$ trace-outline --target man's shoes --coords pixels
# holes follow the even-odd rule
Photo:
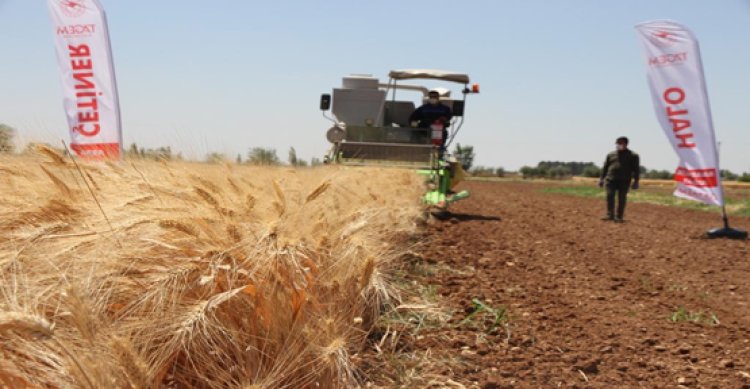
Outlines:
[[[615,219],[614,217],[614,222],[617,223],[624,223],[624,219],[621,217],[616,217]]]
[[[612,216],[606,216],[601,218],[602,221],[612,221],[616,219]]]

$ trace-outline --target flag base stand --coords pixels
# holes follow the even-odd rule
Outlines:
[[[743,230],[725,227],[726,228],[718,228],[712,229],[706,232],[707,236],[710,238],[715,238],[742,239],[748,239],[748,232]]]
[[[748,238],[748,232],[743,230],[739,229],[730,228],[726,211],[724,207],[722,207],[722,211],[724,224],[724,228],[715,228],[710,230],[706,233],[709,238],[719,238],[736,239],[740,240]]]

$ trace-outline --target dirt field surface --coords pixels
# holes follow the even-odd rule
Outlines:
[[[449,317],[442,323],[421,322],[401,348],[413,361],[402,369],[401,386],[504,388],[508,387],[625,388],[750,388],[750,241],[707,240],[700,237],[707,228],[720,226],[719,214],[650,204],[629,204],[624,225],[599,220],[605,208],[601,200],[545,193],[543,184],[471,182],[464,186],[472,192],[472,198],[456,205],[447,219],[430,222],[425,238],[431,240],[416,256],[418,272],[411,272],[407,280],[435,290],[437,304],[446,308]],[[750,226],[750,219],[737,217],[732,224],[747,230]],[[438,379],[407,382],[407,375],[442,377]],[[389,342],[380,339],[379,349]]]

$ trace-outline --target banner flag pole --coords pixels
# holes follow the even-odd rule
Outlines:
[[[724,201],[721,208],[722,212],[723,228],[715,228],[707,231],[707,236],[713,238],[747,239],[748,233],[743,230],[731,228],[729,222],[728,214],[727,214],[725,201]],[[720,149],[721,144],[720,141],[717,145],[717,159],[720,154],[721,148]],[[725,193],[722,180],[722,193]]]
[[[656,20],[639,24],[635,26],[644,50],[647,75],[657,118],[679,159],[679,164],[674,176],[677,186],[674,196],[721,207],[724,221],[724,228],[710,230],[707,234],[711,237],[746,238],[747,232],[729,228],[719,164],[719,158],[713,123],[698,42],[693,33],[686,27],[676,22],[668,20]]]

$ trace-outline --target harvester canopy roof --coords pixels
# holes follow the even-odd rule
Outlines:
[[[467,84],[470,82],[468,74],[442,70],[426,69],[403,69],[401,70],[393,70],[389,73],[389,77],[396,80],[413,79],[435,79],[460,83]]]

